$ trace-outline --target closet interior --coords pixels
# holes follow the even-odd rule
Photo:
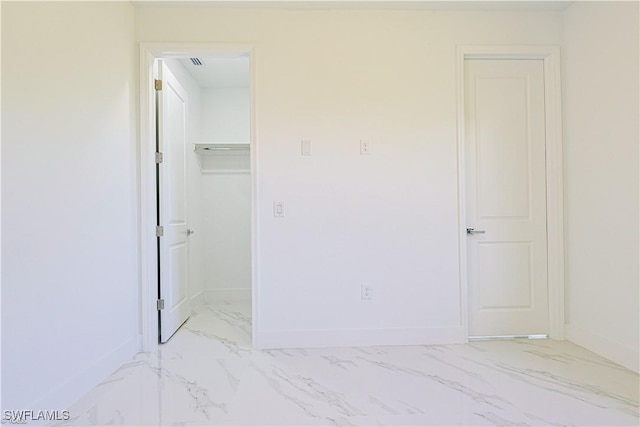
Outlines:
[[[205,332],[240,345],[251,346],[251,227],[250,96],[249,57],[240,54],[192,58],[164,59],[165,63],[187,93],[185,165],[186,176],[187,221],[193,233],[188,237],[188,291],[192,313],[186,328],[200,328]]]

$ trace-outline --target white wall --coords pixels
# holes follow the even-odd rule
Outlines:
[[[224,293],[224,297],[229,297],[235,293],[235,297],[247,297],[251,288],[251,185],[249,161],[249,155],[246,153],[238,155],[228,155],[210,156],[203,158],[204,174],[202,178],[202,201],[204,221],[204,230],[206,238],[204,256],[205,288],[211,291],[237,291]],[[213,298],[223,296],[218,292],[211,295]]]
[[[639,80],[639,11],[637,2],[614,3],[576,2],[564,13],[565,36],[564,99],[565,147],[565,161],[567,317],[569,339],[637,371],[639,363],[639,285]]]
[[[2,350],[2,409],[63,409],[131,357],[138,349],[138,251],[135,124],[137,84],[135,76],[134,9],[129,3],[38,3],[2,2]]]
[[[218,298],[246,298],[250,295],[251,283],[251,185],[249,153],[223,153],[213,156],[202,156],[202,200],[205,237],[204,264],[205,288],[210,291],[208,298],[212,303]],[[202,140],[212,142],[250,142],[250,91],[248,87],[220,87],[203,90],[203,103]]]
[[[203,142],[240,142],[247,143],[250,139],[250,96],[248,87],[240,87],[238,88],[230,87],[228,88],[208,88],[203,91],[203,109],[202,136]]]
[[[259,249],[257,342],[258,346],[305,346],[447,342],[464,340],[461,318],[458,254],[455,64],[456,44],[562,44],[562,12],[466,12],[371,10],[303,10],[231,9],[196,7],[165,8],[149,6],[136,11],[137,40],[207,41],[254,44],[258,217]],[[300,139],[312,139],[314,156],[300,157]],[[360,301],[360,284],[372,285],[375,297],[370,301]],[[273,218],[273,201],[285,202],[286,218]],[[372,145],[371,156],[359,156],[359,139],[368,139]]]
[[[181,84],[187,93],[187,145],[186,149],[187,175],[187,227],[195,231],[189,238],[189,249],[188,292],[192,302],[191,307],[195,308],[204,302],[203,254],[205,237],[202,210],[202,180],[200,158],[193,149],[193,144],[201,139],[202,119],[203,90],[184,67],[178,59],[166,59],[165,62],[176,78]]]

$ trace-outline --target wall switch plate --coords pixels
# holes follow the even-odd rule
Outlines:
[[[363,155],[370,155],[371,153],[371,144],[369,141],[365,140],[360,140],[360,154]]]
[[[312,154],[312,144],[311,140],[302,140],[301,143],[301,154],[304,156],[311,156]]]
[[[373,291],[371,287],[366,285],[361,285],[361,299],[364,300],[371,300],[373,295],[372,296]]]
[[[273,205],[274,212],[273,213],[274,217],[283,217],[285,216],[284,211],[284,202],[274,202]]]

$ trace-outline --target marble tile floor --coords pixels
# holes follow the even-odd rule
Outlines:
[[[152,354],[138,354],[70,408],[71,419],[64,425],[148,425],[161,426],[216,425],[342,425],[346,426],[393,425],[535,426],[544,425],[573,425],[639,426],[639,375],[571,343],[547,340],[486,341],[460,345],[309,349],[294,349],[259,351],[250,348],[250,305],[223,303],[204,307],[194,314],[169,342]]]

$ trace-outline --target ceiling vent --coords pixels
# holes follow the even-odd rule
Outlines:
[[[201,66],[203,65],[202,61],[198,58],[190,58],[190,60],[193,64],[193,65],[197,66]]]

